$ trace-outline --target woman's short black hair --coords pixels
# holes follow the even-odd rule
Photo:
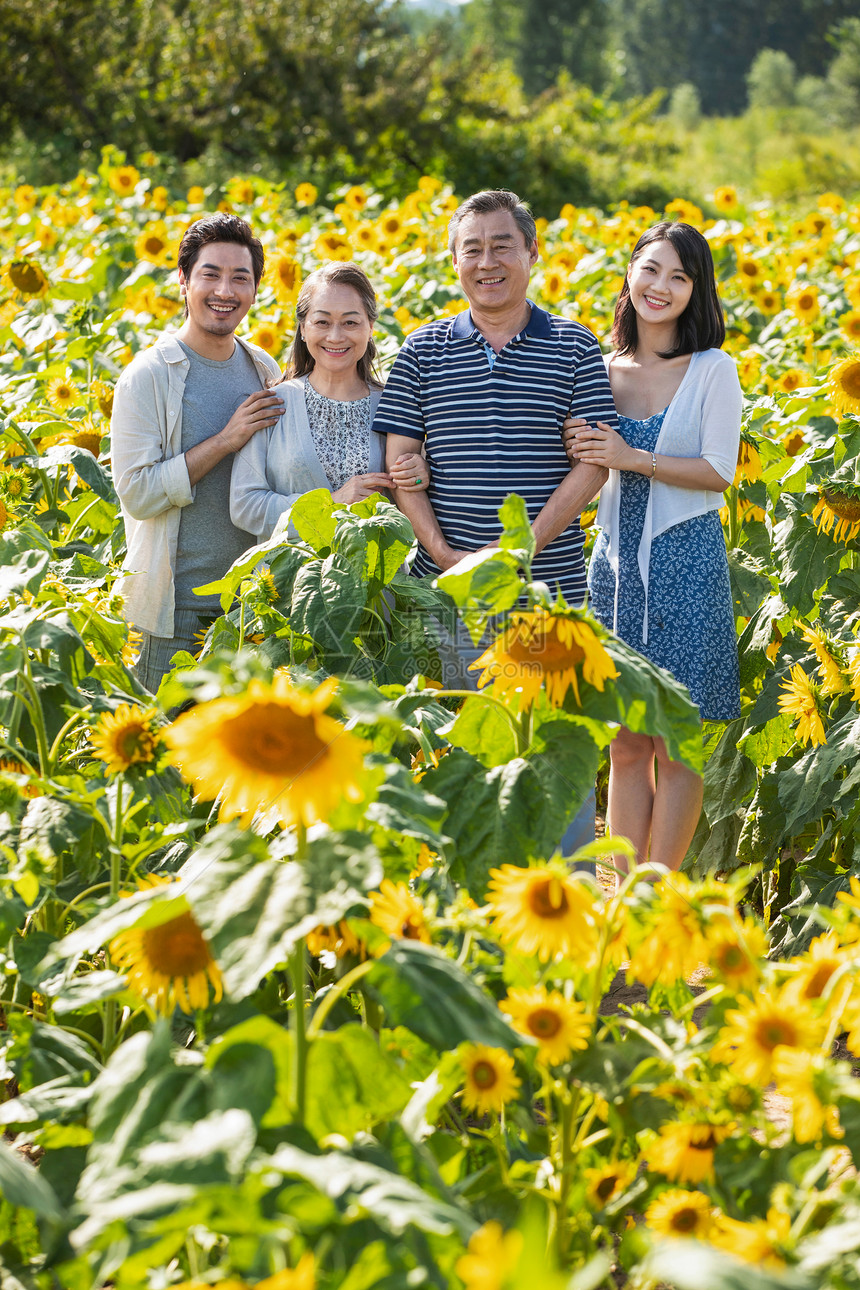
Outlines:
[[[698,230],[682,222],[663,221],[646,230],[636,243],[630,261],[631,266],[650,244],[667,240],[677,253],[685,273],[693,281],[693,290],[689,303],[677,323],[677,342],[675,348],[659,356],[668,358],[722,346],[725,340],[725,320],[717,289],[713,261],[709,244]],[[616,304],[611,339],[614,350],[620,354],[630,354],[635,350],[638,338],[636,313],[630,297],[629,283],[626,277]]]

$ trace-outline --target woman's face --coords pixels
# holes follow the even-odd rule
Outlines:
[[[355,288],[344,284],[321,284],[313,293],[310,307],[302,327],[303,337],[316,369],[331,375],[343,375],[354,369],[367,350],[372,335],[372,327],[359,294]]]
[[[668,239],[649,243],[630,264],[627,273],[631,302],[640,321],[649,324],[664,324],[676,322],[684,312],[692,296],[694,281],[684,270],[682,260]]]

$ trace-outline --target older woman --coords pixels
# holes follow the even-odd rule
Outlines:
[[[286,405],[280,418],[271,428],[252,437],[235,458],[233,466],[229,514],[235,526],[264,540],[272,535],[280,519],[302,493],[327,487],[335,501],[352,504],[380,491],[397,488],[413,492],[428,488],[429,469],[422,455],[403,454],[389,473],[385,472],[385,439],[371,431],[371,425],[382,388],[372,369],[376,351],[371,332],[378,314],[375,292],[364,270],[352,263],[330,262],[310,274],[303,285],[296,305],[297,327],[284,379],[274,390]]]

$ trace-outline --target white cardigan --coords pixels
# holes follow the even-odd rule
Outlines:
[[[737,464],[743,397],[734,361],[721,349],[693,352],[689,366],[667,410],[655,447],[655,453],[677,457],[702,457],[727,481],[733,480]],[[643,643],[648,640],[648,588],[651,546],[654,538],[677,524],[721,507],[724,501],[722,493],[701,489],[689,489],[652,479],[638,555],[638,563],[645,591],[645,611],[643,623]],[[607,557],[616,577],[614,627],[617,623],[619,556],[620,473],[610,469],[608,480],[601,492],[596,521],[607,535]]]
[[[230,517],[234,525],[264,541],[271,537],[279,520],[302,494],[321,488],[331,488],[314,446],[305,401],[306,376],[278,384],[273,390],[285,403],[284,413],[273,426],[252,436],[235,457],[231,476]],[[385,471],[385,438],[371,430],[368,472]],[[382,391],[371,387],[371,423]]]

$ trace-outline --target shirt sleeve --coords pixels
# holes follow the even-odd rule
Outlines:
[[[729,485],[734,477],[737,464],[743,403],[743,396],[735,363],[728,355],[721,353],[721,359],[715,363],[707,375],[702,406],[701,455]]]
[[[583,417],[592,427],[598,420],[607,423],[614,429],[618,429],[618,418],[603,356],[596,338],[591,335],[576,366],[573,382],[573,392],[569,412],[573,416]]]
[[[407,338],[394,362],[382,393],[372,426],[373,431],[382,435],[392,434],[405,436],[424,442],[426,431],[422,408],[420,366],[414,347]]]
[[[127,513],[137,520],[150,519],[174,507],[183,507],[191,503],[194,495],[183,453],[165,459],[164,446],[167,440],[168,398],[167,377],[162,390],[155,370],[148,366],[136,371],[132,368],[126,369],[116,386],[111,419],[111,455],[117,493]]]
[[[271,536],[279,517],[289,509],[301,494],[297,492],[289,495],[276,492],[271,489],[267,475],[267,459],[273,431],[261,431],[251,437],[234,457],[231,476],[230,495],[230,519],[235,526],[264,540]]]

